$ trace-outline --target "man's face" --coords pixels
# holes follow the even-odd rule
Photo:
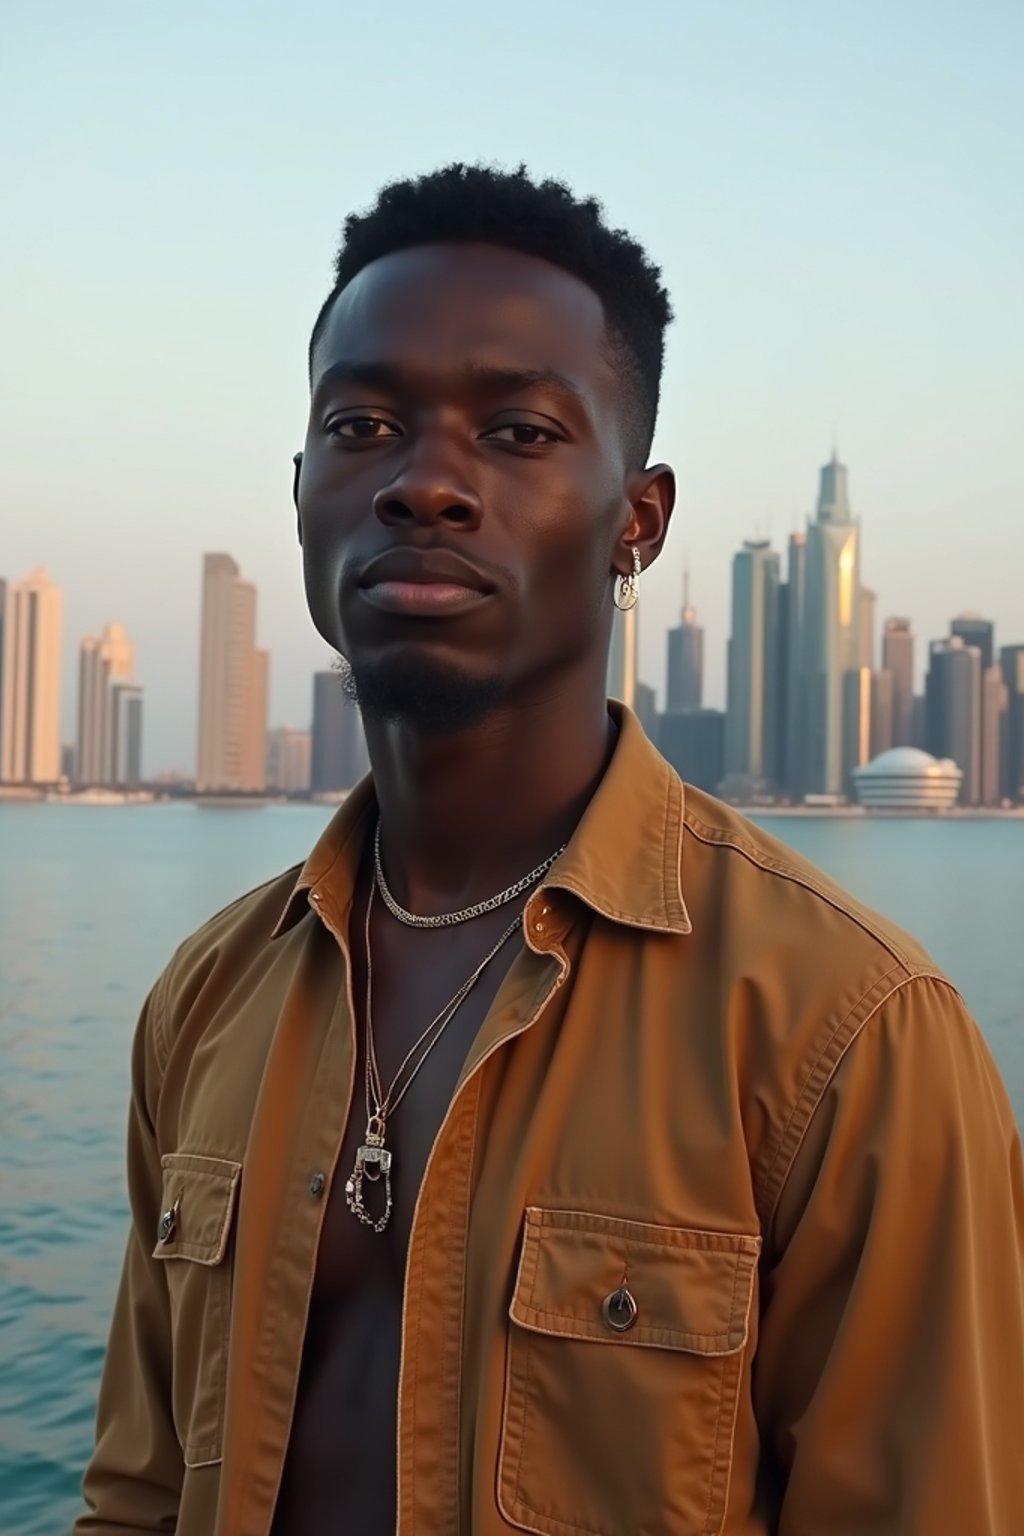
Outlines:
[[[337,298],[314,352],[309,423],[296,493],[308,605],[318,632],[348,661],[365,711],[442,727],[485,713],[500,699],[523,698],[589,659],[602,668],[608,640],[614,556],[623,566],[620,536],[631,520],[630,477],[622,446],[620,386],[610,358],[602,303],[586,284],[544,261],[495,247],[437,245],[397,252],[366,267]]]

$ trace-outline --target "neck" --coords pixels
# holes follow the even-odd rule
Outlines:
[[[492,896],[524,875],[568,840],[606,769],[616,733],[607,711],[603,676],[598,687],[555,688],[543,696],[501,706],[477,726],[445,736],[424,736],[403,725],[367,722],[366,735],[381,819],[382,856],[390,887],[399,902],[420,915],[455,910]]]

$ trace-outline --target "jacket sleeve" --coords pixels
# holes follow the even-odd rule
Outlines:
[[[82,1516],[74,1526],[74,1536],[140,1536],[145,1533],[174,1533],[185,1466],[171,1411],[172,1364],[169,1301],[162,1265],[151,1258],[157,1235],[162,1180],[154,1123],[162,1069],[159,1057],[162,983],[157,983],[142,1012],[134,1041],[127,1160],[131,1223],[99,1396],[96,1446],[84,1477],[83,1490],[90,1513]]]
[[[1004,1087],[979,1032],[953,989],[938,978],[918,977],[897,989],[851,1043],[817,1106],[775,1211],[755,1367],[755,1405],[766,1461],[778,1475],[779,1536],[965,1536],[1020,1536],[1024,1525],[1024,1189],[1020,1138]]]

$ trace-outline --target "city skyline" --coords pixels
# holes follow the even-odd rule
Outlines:
[[[689,567],[683,571],[678,623],[662,630],[660,641],[666,661],[663,690],[654,689],[639,666],[640,605],[615,617],[608,662],[608,692],[632,705],[656,741],[662,719],[686,713],[705,775],[719,753],[721,792],[737,798],[852,796],[854,769],[890,746],[924,745],[961,765],[963,803],[996,803],[1013,757],[1024,745],[1004,742],[1003,716],[1019,708],[1017,675],[1024,644],[999,632],[992,618],[966,609],[949,617],[940,636],[918,635],[908,614],[878,615],[877,592],[862,580],[860,523],[850,505],[847,468],[835,450],[820,470],[816,515],[788,539],[786,570],[770,539],[746,539],[732,558],[725,708],[704,705],[705,631],[691,597]],[[296,696],[287,720],[267,719],[268,649],[257,646],[257,589],[230,554],[206,552],[202,558],[197,757],[193,766],[172,770],[202,790],[299,789],[303,775],[321,789],[342,788],[360,751],[338,714],[342,704],[339,679],[330,671],[315,670],[304,710]],[[86,784],[138,782],[143,690],[134,683],[135,648],[121,623],[109,621],[101,634],[80,640],[75,781]],[[1,653],[5,644],[12,678],[19,623],[11,596],[44,584],[58,615],[64,596],[40,569],[21,581],[0,581]],[[686,738],[677,720],[667,728],[666,749],[686,773]],[[56,692],[52,625],[47,697]]]
[[[148,698],[147,764],[189,769],[194,760],[198,617],[195,565],[203,549],[228,548],[261,593],[261,643],[273,654],[269,720],[286,724],[310,674],[330,660],[307,617],[289,488],[307,417],[306,346],[346,213],[366,206],[384,181],[460,157],[519,164],[603,198],[609,220],[635,234],[661,266],[674,304],[654,458],[677,465],[680,497],[664,554],[642,580],[639,672],[664,698],[662,632],[677,622],[682,565],[707,634],[706,703],[723,703],[730,558],[744,539],[770,535],[779,549],[814,509],[816,466],[828,457],[833,426],[848,464],[881,616],[911,608],[918,632],[938,636],[961,607],[987,612],[1003,634],[1018,632],[1024,544],[1024,472],[1017,419],[1024,392],[1024,213],[1017,152],[1024,115],[1015,62],[1024,47],[1024,8],[866,4],[830,10],[828,27],[797,0],[745,11],[646,0],[594,22],[593,7],[570,0],[545,22],[546,47],[488,14],[470,28],[445,26],[452,8],[360,15],[361,45],[386,52],[408,85],[400,107],[363,143],[380,105],[359,71],[338,95],[334,62],[351,48],[351,21],[337,8],[312,0],[299,22],[287,8],[245,14],[184,0],[173,12],[113,0],[102,28],[89,9],[61,1],[17,10],[7,30],[0,115],[13,145],[0,290],[9,378],[0,463],[1,571],[20,574],[42,562],[65,589],[65,738],[73,718],[75,642],[104,618],[117,618],[135,639]],[[643,127],[628,131],[606,105],[618,89],[624,40],[646,48],[649,87]],[[80,360],[89,383],[56,404],[53,346],[59,308],[60,356]],[[578,135],[553,134],[552,115],[582,125]],[[460,82],[438,98],[437,79]]]

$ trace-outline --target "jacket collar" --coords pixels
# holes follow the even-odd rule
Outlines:
[[[566,849],[547,874],[542,889],[565,890],[608,919],[633,927],[679,934],[690,934],[692,927],[683,896],[682,875],[684,789],[681,780],[651,744],[633,713],[618,701],[609,701],[609,712],[620,731],[609,765]],[[327,827],[302,868],[271,937],[275,938],[293,926],[309,902],[328,901],[338,920],[347,920],[365,840],[372,834],[377,812],[372,776],[367,776],[353,789]]]

